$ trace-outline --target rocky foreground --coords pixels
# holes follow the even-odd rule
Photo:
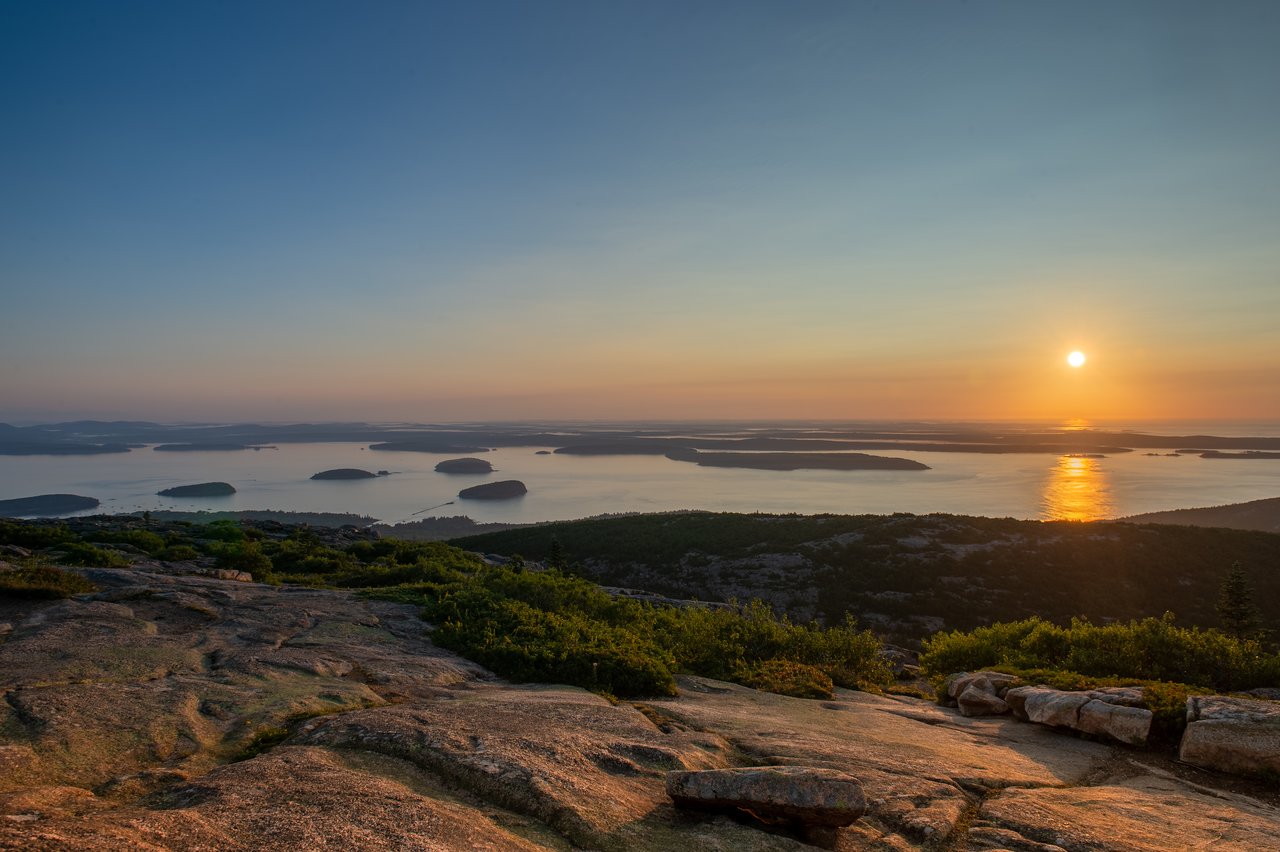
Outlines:
[[[700,678],[684,679],[679,697],[616,704],[573,687],[511,685],[429,642],[414,608],[323,591],[133,570],[85,569],[102,591],[59,602],[0,601],[0,849],[429,849],[776,850],[812,848],[805,839],[838,849],[1056,850],[1275,849],[1280,823],[1275,789],[1189,768],[1154,753],[1080,739],[1006,717],[970,717],[920,700],[840,691],[833,702],[793,699]],[[677,807],[669,790],[691,783],[686,771],[770,765],[815,768],[857,779],[866,815],[816,839],[743,813],[719,814]]]

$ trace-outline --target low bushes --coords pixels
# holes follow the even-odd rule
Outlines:
[[[1100,625],[1076,618],[1065,628],[1037,618],[991,625],[971,631],[940,633],[924,641],[920,664],[930,675],[1003,666],[1018,670],[1041,669],[1102,678],[1123,678],[1181,683],[1224,691],[1280,685],[1280,655],[1265,651],[1257,641],[1235,638],[1217,630],[1177,626],[1171,613],[1163,617]]]
[[[24,567],[0,572],[0,597],[54,599],[64,598],[77,594],[94,591],[96,587],[81,575],[49,566],[41,566]]]
[[[858,631],[852,622],[833,628],[793,624],[757,601],[743,608],[660,607],[612,597],[589,582],[553,570],[531,572],[505,567],[487,567],[449,582],[427,583],[414,589],[424,596],[424,617],[436,625],[432,639],[514,680],[563,682],[624,697],[673,693],[675,673],[686,672],[796,694],[831,695],[832,684],[875,689],[891,677],[879,654],[880,643],[870,632]],[[403,588],[395,597],[405,600]]]

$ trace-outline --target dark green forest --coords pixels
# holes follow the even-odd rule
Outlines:
[[[668,595],[713,600],[760,598],[795,615],[839,622],[849,615],[899,639],[920,638],[937,629],[964,629],[1036,616],[1063,624],[1078,616],[1100,623],[1176,614],[1179,624],[1223,627],[1215,607],[1221,585],[1236,562],[1254,596],[1262,629],[1280,630],[1280,534],[1151,524],[1044,522],[943,515],[842,516],[752,515],[695,512],[630,516],[551,524],[456,539],[451,543],[480,552],[546,559],[557,546],[577,573],[606,585],[641,588]]]

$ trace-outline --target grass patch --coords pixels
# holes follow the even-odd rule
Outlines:
[[[0,598],[56,599],[65,598],[77,594],[95,591],[96,587],[81,575],[50,566],[38,565],[0,572]]]

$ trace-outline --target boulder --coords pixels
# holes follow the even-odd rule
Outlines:
[[[1003,696],[1017,719],[1108,737],[1130,745],[1145,745],[1154,715],[1149,710],[1136,706],[1142,700],[1141,689],[1132,687],[1110,688],[1088,691],[1062,691],[1042,686],[1025,686],[1008,689]]]
[[[1077,729],[1079,709],[1092,699],[1084,692],[1066,692],[1046,687],[1019,687],[1006,691],[1005,699],[1020,718],[1034,723]]]
[[[1184,762],[1210,769],[1243,774],[1280,773],[1280,703],[1268,701],[1222,696],[1191,696],[1187,702],[1188,725],[1180,743],[1179,758]]]
[[[962,715],[969,717],[995,715],[1002,715],[1010,712],[1010,706],[1001,698],[1001,694],[1009,689],[1009,684],[1017,680],[1016,676],[1004,673],[983,671],[974,673],[960,673],[949,676],[944,683],[944,690],[949,698],[954,699]]]
[[[1152,711],[1142,708],[1108,703],[1094,698],[1079,708],[1077,730],[1091,734],[1105,736],[1130,745],[1139,746],[1145,745],[1150,732],[1153,716]]]
[[[678,806],[712,810],[737,809],[747,811],[766,822],[775,821],[795,822],[805,826],[838,827],[851,824],[866,812],[867,802],[858,779],[838,770],[796,766],[765,766],[757,767],[668,772],[666,776],[666,792]]]

